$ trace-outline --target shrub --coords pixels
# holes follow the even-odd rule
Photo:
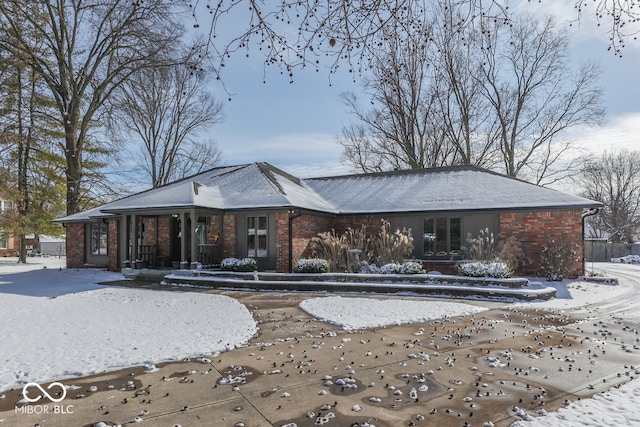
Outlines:
[[[382,266],[378,271],[382,274],[424,274],[425,272],[423,268],[421,263],[413,261],[410,261],[402,263],[389,263]]]
[[[403,263],[401,267],[401,274],[424,274],[425,272],[421,263],[419,262],[412,261],[408,261],[404,263]]]
[[[380,267],[380,273],[383,274],[401,274],[401,265],[397,263],[389,263]]]
[[[338,236],[335,231],[319,233],[317,237],[314,237],[311,241],[313,248],[313,252],[316,257],[327,260],[332,272],[358,272],[360,268],[361,256],[368,253],[368,241],[364,226],[358,230],[354,230],[349,227],[346,232]]]
[[[541,265],[541,270],[548,281],[562,281],[569,273],[573,267],[579,262],[580,244],[572,244],[562,241],[551,240],[550,244],[544,247],[540,255]]]
[[[461,276],[477,277],[506,278],[511,277],[513,273],[507,264],[507,263],[499,261],[474,261],[470,262],[463,262],[456,265],[458,272]]]
[[[411,229],[407,229],[397,230],[393,233],[390,232],[390,223],[383,219],[379,233],[370,237],[370,246],[371,250],[369,257],[379,266],[391,263],[402,263],[405,259],[411,255],[414,247]]]
[[[524,265],[524,253],[521,246],[520,242],[512,236],[510,236],[500,243],[498,250],[499,250],[498,258],[506,263],[510,270],[515,271],[520,265]]]
[[[326,260],[318,258],[313,258],[311,259],[302,259],[298,260],[294,266],[294,273],[325,273],[329,271],[329,264]]]
[[[231,271],[244,272],[257,271],[257,263],[255,259],[251,258],[238,259],[236,258],[226,258],[221,261],[220,266],[222,270]]]
[[[462,263],[458,264],[458,270],[461,275],[477,277],[489,277],[500,278],[511,277],[519,265],[523,264],[524,253],[519,242],[512,236],[505,239],[496,245],[494,234],[489,232],[488,228],[479,231],[478,236],[474,238],[469,234],[467,238],[469,246],[463,248],[466,257],[474,262],[468,263]]]
[[[465,256],[474,261],[494,261],[498,256],[498,252],[493,233],[490,233],[488,228],[479,231],[478,237],[474,237],[469,233],[467,236],[467,240],[468,246],[462,248]]]

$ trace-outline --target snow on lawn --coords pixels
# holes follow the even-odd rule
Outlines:
[[[637,405],[640,400],[640,380],[636,379],[617,388],[613,388],[605,392],[596,394],[591,398],[578,401],[571,404],[565,408],[561,408],[555,412],[549,413],[545,416],[533,418],[528,421],[521,421],[514,423],[510,427],[556,427],[579,426],[589,427],[622,426],[629,427],[640,426],[640,412]]]
[[[329,323],[340,326],[346,330],[350,330],[411,323],[417,323],[439,318],[464,315],[483,311],[487,309],[466,304],[441,301],[423,301],[388,299],[356,298],[345,298],[338,296],[315,298],[302,301],[299,306],[312,316]]]
[[[0,391],[32,381],[40,382],[124,367],[210,353],[244,343],[256,332],[256,325],[247,309],[236,300],[218,295],[129,289],[100,286],[100,282],[122,279],[121,275],[93,269],[59,269],[65,260],[30,260],[26,266],[0,258],[0,309],[4,316],[0,326],[2,341],[0,345]],[[420,301],[395,299],[351,298],[333,297],[306,299],[299,306],[314,316],[347,329],[359,329],[425,321],[438,318],[474,313],[484,309],[472,305],[442,301]],[[596,426],[613,425],[640,426],[637,404],[640,399],[640,378],[620,387],[578,402],[530,422],[519,422],[514,425],[519,427],[558,426]],[[624,281],[616,286],[570,281],[548,284],[557,286],[557,300],[526,304],[549,308],[576,307],[618,297],[630,289]]]
[[[224,296],[190,292],[186,293],[98,286],[94,283],[114,278],[113,274],[94,269],[72,270],[41,269],[37,271],[9,273],[3,267],[0,271],[0,307],[3,317],[0,327],[2,342],[0,349],[0,391],[21,386],[30,381],[40,382],[92,374],[121,368],[181,359],[188,356],[204,355],[226,350],[247,342],[257,331],[255,322],[246,307],[234,299]],[[47,288],[65,290],[60,297],[38,297],[15,294],[25,275],[29,282],[22,283],[32,293],[43,294]],[[75,284],[82,292],[70,293]],[[87,287],[96,289],[86,291]]]

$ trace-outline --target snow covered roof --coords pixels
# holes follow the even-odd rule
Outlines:
[[[546,188],[473,166],[453,166],[448,167],[319,178],[308,179],[304,182],[331,204],[338,207],[339,213],[348,214],[363,214],[373,212],[392,213],[396,212],[502,210],[560,208],[590,208],[602,206],[601,203]]]
[[[587,208],[600,207],[601,203],[535,185],[472,166],[463,166],[305,179],[299,179],[267,163],[253,163],[244,165],[219,167],[161,187],[141,192],[81,213],[56,220],[60,223],[82,221],[130,212],[205,208],[228,211],[248,209],[269,209],[296,208],[334,214],[353,214],[455,211],[530,209],[553,208]]]

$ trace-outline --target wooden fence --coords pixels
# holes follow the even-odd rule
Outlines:
[[[631,255],[640,255],[640,243],[627,244],[621,243],[611,243],[604,240],[585,240],[585,245],[584,245],[586,261],[589,262],[610,262],[612,258],[616,258]]]

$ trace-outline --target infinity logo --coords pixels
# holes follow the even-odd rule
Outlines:
[[[61,401],[65,399],[67,391],[64,385],[59,382],[54,382],[49,385],[46,389],[50,389],[55,386],[60,387],[62,391],[62,395],[58,398],[54,398],[37,383],[31,382],[24,385],[22,394],[24,398],[29,402],[33,403],[38,401],[44,396],[48,397],[51,401],[56,403]],[[28,397],[28,388],[34,386],[40,390],[42,394],[34,398]]]

